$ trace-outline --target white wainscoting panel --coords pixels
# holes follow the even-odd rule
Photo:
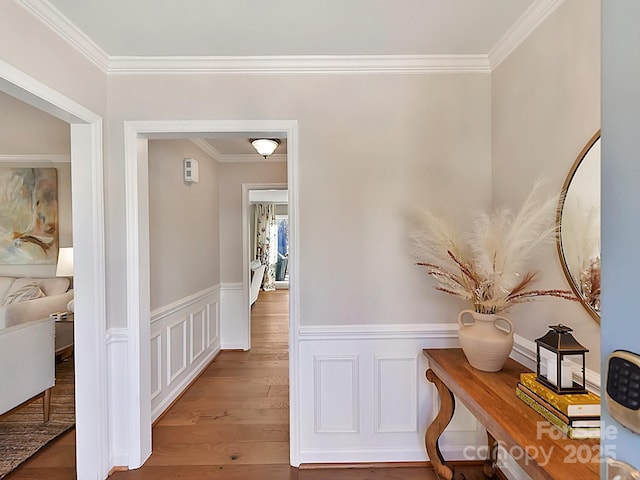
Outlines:
[[[156,420],[162,413],[199,374],[220,350],[219,320],[220,304],[220,288],[215,286],[184,298],[171,304],[151,312],[151,360],[152,420]]]
[[[187,366],[187,319],[181,316],[166,326],[166,331],[167,347],[166,351],[167,365],[167,385],[171,385],[178,376],[186,370]]]
[[[245,297],[245,292],[242,282],[237,283],[225,283],[220,285],[220,329],[221,345],[223,349],[232,350],[248,350],[250,347],[250,320],[249,299]]]
[[[374,386],[375,392],[374,396],[376,415],[376,433],[386,433],[417,432],[418,428],[417,406],[418,396],[418,358],[415,354],[410,357],[401,357],[381,356],[375,358]]]
[[[300,401],[300,449],[298,457],[301,463],[372,462],[386,462],[423,461],[428,460],[423,442],[426,428],[435,415],[437,397],[435,388],[426,378],[427,362],[421,351],[425,348],[458,347],[457,324],[375,325],[358,326],[350,325],[301,327],[299,335]],[[465,459],[464,453],[474,452],[487,441],[482,428],[458,401],[456,407],[459,411],[452,421],[450,435],[439,444],[447,459]]]
[[[162,377],[163,356],[162,337],[161,332],[158,332],[150,337],[151,343],[151,400],[155,399],[162,391],[162,384],[163,386]]]
[[[315,391],[314,396],[318,403],[315,413],[315,433],[357,433],[359,429],[358,415],[359,411],[358,402],[359,402],[358,356],[315,356],[314,361]]]
[[[208,323],[205,318],[205,310],[208,310],[208,305],[204,305],[201,309],[190,313],[190,363],[193,363],[199,356],[203,354],[206,348],[207,336],[206,329]]]
[[[220,302],[207,303],[207,314],[206,318],[207,328],[207,348],[213,346],[219,350],[221,341],[220,334]]]

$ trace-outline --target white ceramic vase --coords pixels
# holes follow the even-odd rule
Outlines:
[[[458,316],[459,330],[459,339],[462,349],[470,364],[475,368],[482,371],[493,372],[501,370],[513,348],[514,340],[514,328],[510,320],[505,317],[495,314],[484,314],[469,310],[462,310]],[[467,323],[462,319],[466,315],[472,317],[473,321]]]

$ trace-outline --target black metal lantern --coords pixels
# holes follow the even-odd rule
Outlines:
[[[541,338],[536,339],[537,351],[536,357],[537,363],[537,381],[558,394],[566,394],[587,393],[585,386],[585,355],[589,350],[579,343],[571,334],[572,329],[559,323],[560,325],[550,326],[551,330]],[[580,374],[574,376],[576,369]]]

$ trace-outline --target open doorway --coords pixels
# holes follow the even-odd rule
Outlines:
[[[259,186],[255,185],[246,185],[248,197],[247,212],[246,216],[248,224],[243,225],[244,231],[244,236],[248,236],[248,256],[251,273],[249,289],[251,307],[256,302],[261,291],[270,291],[289,288],[289,238],[288,191],[286,187],[280,184],[266,185]]]
[[[72,220],[74,255],[74,310],[76,318],[86,318],[92,321],[74,322],[74,341],[76,404],[76,453],[78,478],[105,478],[109,469],[107,366],[107,330],[105,293],[106,289],[105,266],[103,177],[102,156],[102,120],[100,116],[8,64],[0,61],[0,90],[69,124],[71,145]]]
[[[287,163],[287,183],[289,187],[289,260],[288,264],[290,288],[289,313],[289,329],[292,333],[288,347],[290,384],[291,452],[297,450],[297,389],[295,372],[297,319],[296,315],[297,295],[295,287],[296,273],[296,230],[295,171],[297,144],[297,126],[295,121],[181,121],[172,122],[151,121],[147,122],[125,122],[125,160],[127,172],[126,186],[127,226],[128,291],[133,293],[127,299],[128,322],[130,338],[138,340],[129,344],[130,371],[129,383],[130,389],[129,414],[130,436],[129,468],[136,468],[144,463],[151,452],[151,393],[149,384],[145,380],[151,377],[150,360],[152,351],[149,327],[150,314],[149,301],[149,278],[148,181],[148,159],[146,145],[149,139],[176,138],[204,138],[234,134],[246,136],[266,136],[286,138],[289,144]],[[249,259],[240,254],[242,266],[241,282],[221,280],[220,297],[220,335],[223,350],[226,342],[233,345],[238,339],[248,346],[250,342],[249,295]],[[239,253],[247,250],[244,236],[242,241],[231,249],[239,247]],[[242,208],[242,225],[246,220],[246,209]],[[294,465],[296,460],[291,453],[291,461]]]

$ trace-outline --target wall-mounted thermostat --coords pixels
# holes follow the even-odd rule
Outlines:
[[[623,350],[616,350],[608,357],[608,365],[606,387],[606,401],[608,410],[614,419],[633,432],[640,433],[640,355]]]
[[[184,158],[184,181],[187,183],[198,183],[199,179],[198,170],[198,163],[196,160],[189,158]]]

